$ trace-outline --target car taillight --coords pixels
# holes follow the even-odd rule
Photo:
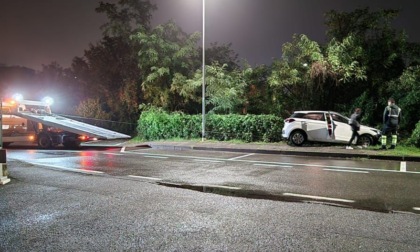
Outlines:
[[[295,121],[295,119],[291,118],[289,118],[284,121],[287,123],[291,123]]]

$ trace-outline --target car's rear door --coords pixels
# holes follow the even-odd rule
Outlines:
[[[312,112],[308,113],[302,117],[304,119],[302,122],[302,129],[306,132],[308,136],[308,140],[318,141],[322,141],[326,138],[327,132],[326,126],[325,115],[323,112]]]

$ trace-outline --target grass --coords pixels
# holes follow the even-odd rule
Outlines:
[[[367,149],[376,150],[378,155],[393,156],[403,156],[403,157],[407,156],[411,156],[420,157],[420,148],[415,147],[411,146],[398,145],[395,149],[391,150],[379,150],[378,152],[378,148],[380,148],[380,146],[370,147]]]

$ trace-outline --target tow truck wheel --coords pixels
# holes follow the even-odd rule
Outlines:
[[[41,134],[40,136],[39,134],[38,141],[38,146],[41,148],[46,149],[51,147],[52,146],[52,142],[49,136],[45,134]]]

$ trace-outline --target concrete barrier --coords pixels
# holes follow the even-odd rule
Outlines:
[[[2,149],[0,149],[0,185],[3,185],[8,183],[9,181],[10,183],[10,179],[7,177],[9,174],[7,167],[6,160],[6,150]]]

